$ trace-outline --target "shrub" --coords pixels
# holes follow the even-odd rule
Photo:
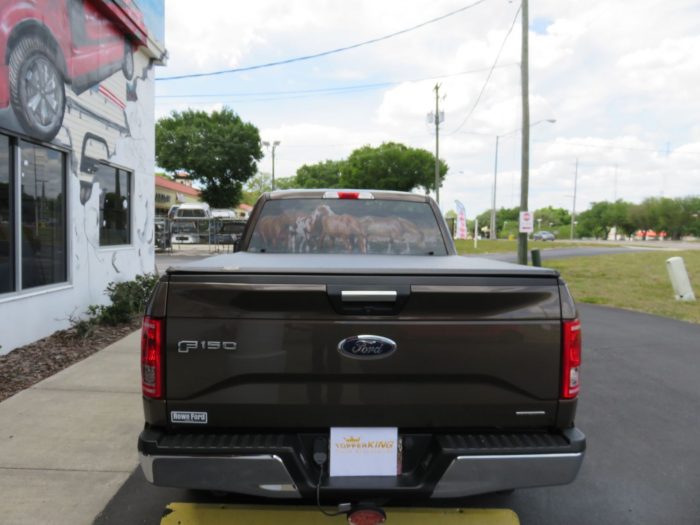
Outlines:
[[[137,316],[142,314],[152,291],[159,278],[156,274],[136,275],[135,280],[120,282],[110,282],[105,290],[112,304],[105,305],[90,305],[87,309],[86,318],[77,318],[72,315],[69,319],[72,326],[80,337],[88,337],[98,325],[116,325],[130,322]]]

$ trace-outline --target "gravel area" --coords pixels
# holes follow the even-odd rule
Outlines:
[[[43,339],[16,349],[8,354],[0,357],[0,401],[1,401],[79,361],[100,350],[140,328],[141,320],[136,318],[132,323],[115,326],[99,326],[87,337],[79,337],[73,329],[59,331]]]

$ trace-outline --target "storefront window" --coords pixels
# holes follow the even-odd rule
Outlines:
[[[11,182],[12,164],[12,158],[10,141],[8,137],[0,135],[0,293],[5,293],[14,290],[14,252],[13,247],[14,229],[13,193],[13,186]]]
[[[64,154],[58,151],[29,143],[20,140],[21,162],[21,228],[22,288],[24,289],[67,281],[66,204],[65,188],[66,186]]]
[[[131,204],[131,194],[130,190],[131,176],[129,172],[105,165],[100,163],[94,181],[99,184],[100,198],[100,246],[106,246],[130,244],[131,240],[130,232],[131,228],[130,212]]]

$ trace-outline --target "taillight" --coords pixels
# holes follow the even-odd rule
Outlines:
[[[163,331],[164,321],[161,319],[156,319],[146,316],[143,321],[142,329],[141,354],[142,390],[144,396],[151,398],[158,399],[162,398],[163,394]]]
[[[564,321],[562,324],[563,337],[562,346],[562,397],[565,399],[572,399],[576,397],[579,392],[579,376],[581,361],[581,322],[577,319],[570,321]]]

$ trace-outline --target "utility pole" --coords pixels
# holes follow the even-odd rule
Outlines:
[[[275,151],[277,147],[281,144],[281,141],[276,140],[274,141],[262,141],[262,145],[268,148],[271,144],[272,156],[272,179],[271,183],[272,191],[276,190],[275,179]]]
[[[617,172],[618,166],[619,165],[615,164],[614,169],[614,194],[613,203],[617,203]],[[617,224],[615,223],[613,227],[615,233],[614,234],[614,240],[617,241],[618,239],[618,233]]]
[[[528,211],[529,162],[529,134],[530,130],[529,101],[529,88],[528,35],[529,26],[528,4],[528,0],[522,0],[522,9],[521,13],[522,25],[521,70],[522,112],[522,127],[521,192],[520,213]],[[527,249],[528,233],[519,233],[518,240],[518,263],[522,265],[527,265]]]
[[[492,196],[492,202],[490,222],[490,239],[493,240],[497,239],[496,224],[496,195],[497,183],[498,161],[498,157],[499,141],[500,137],[498,134],[496,137],[495,159],[494,164],[494,176]]]
[[[435,188],[436,200],[439,206],[440,200],[439,196],[440,176],[439,153],[439,127],[440,123],[439,100],[439,92],[440,84],[437,82],[434,88],[435,92],[435,116],[434,120],[435,126],[436,143],[435,148]]]
[[[570,239],[574,240],[574,230],[576,214],[576,206],[577,184],[578,161],[577,157],[575,165],[575,174],[574,187],[572,208],[571,229],[570,235]]]

